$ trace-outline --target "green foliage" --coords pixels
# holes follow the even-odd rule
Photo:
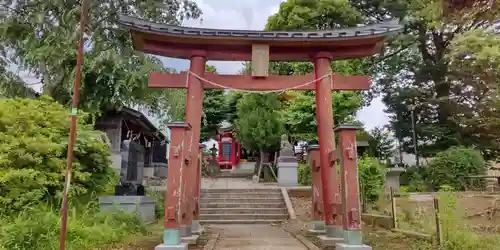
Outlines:
[[[416,176],[416,178],[412,179],[413,180],[409,183],[408,190],[410,192],[423,192],[426,190],[426,186],[425,182],[420,176]]]
[[[238,141],[246,148],[252,150],[257,150],[266,151],[275,149],[280,147],[280,141],[281,137],[284,133],[284,129],[281,120],[279,112],[281,105],[277,94],[261,94],[245,93],[237,104],[237,114],[238,118],[235,121],[235,130]]]
[[[298,183],[301,185],[306,186],[310,186],[312,183],[312,169],[310,165],[304,164],[300,164],[299,162],[298,171]]]
[[[463,214],[458,212],[456,201],[457,197],[452,194],[443,192],[439,195],[440,209],[441,226],[443,238],[443,245],[442,249],[449,250],[483,250],[496,249],[500,240],[498,237],[485,235],[479,235],[473,232],[463,219]]]
[[[388,44],[374,60],[373,69],[374,73],[374,93],[382,96],[391,119],[391,126],[400,140],[406,152],[413,152],[411,114],[408,107],[411,103],[416,106],[415,112],[417,137],[420,142],[419,150],[423,156],[431,156],[452,146],[473,145],[484,151],[497,150],[499,137],[497,133],[498,107],[498,98],[494,91],[488,91],[488,83],[496,87],[499,79],[492,76],[498,67],[495,63],[496,59],[482,60],[487,55],[494,59],[498,54],[498,37],[494,32],[494,25],[500,16],[499,6],[490,1],[481,2],[482,6],[476,5],[471,9],[448,13],[442,12],[443,0],[406,0],[398,1],[376,0],[372,1],[350,0],[351,4],[365,14],[365,23],[376,22],[389,19],[399,19],[405,26],[405,32],[389,40]],[[489,38],[477,34],[486,30],[491,30]]]
[[[238,117],[237,106],[238,102],[243,96],[244,92],[231,90],[227,93],[226,94],[225,104],[226,108],[226,118],[229,123],[234,124]]]
[[[363,21],[363,16],[361,12],[351,6],[348,0],[295,1],[289,0],[282,3],[278,12],[268,18],[265,30],[324,30],[354,26]],[[286,95],[294,95],[294,99],[284,102],[283,117],[287,133],[297,140],[317,141],[317,127],[315,103],[315,95],[313,91],[309,92],[287,91]],[[335,123],[339,124],[351,119],[367,100],[362,94],[357,92],[346,91],[332,93],[333,118]],[[343,61],[335,61],[330,64],[333,72],[345,75],[359,75],[369,73],[370,60],[362,59]],[[281,75],[302,75],[312,73],[314,68],[312,63],[306,62],[273,62],[270,66],[270,73]],[[250,64],[245,65],[248,72]]]
[[[410,193],[409,188],[408,186],[400,186],[399,192],[404,193],[408,193],[409,191]]]
[[[442,192],[452,192],[456,190],[452,187],[453,186],[448,185],[442,185],[439,187],[439,191]]]
[[[159,219],[164,218],[165,214],[164,203],[164,192],[159,191],[147,190],[147,195],[153,197],[155,197],[156,201],[155,206],[155,214],[157,219]]]
[[[437,154],[434,160],[428,165],[428,174],[427,179],[432,187],[436,190],[443,185],[447,185],[456,190],[464,190],[466,187],[464,181],[466,176],[475,175],[482,175],[486,174],[487,167],[484,159],[479,151],[470,148],[456,147],[452,147],[452,148]],[[484,182],[478,185],[484,185]]]
[[[201,11],[193,1],[185,0],[174,0],[166,2],[161,0],[135,1],[137,0],[123,1],[104,0],[100,1],[91,1],[89,12],[87,36],[90,42],[90,50],[85,53],[80,98],[80,107],[93,114],[124,106],[143,106],[157,114],[165,116],[166,110],[171,119],[182,118],[183,108],[182,102],[185,98],[182,90],[151,89],[147,87],[148,76],[151,71],[163,71],[163,66],[159,59],[133,50],[129,31],[120,27],[118,23],[119,13],[163,23],[180,24],[184,19],[197,18],[201,15]],[[61,103],[67,103],[71,100],[76,61],[76,46],[78,38],[78,24],[80,20],[80,8],[76,1],[54,0],[9,0],[1,2],[0,11],[0,51],[10,63],[0,64],[0,74],[8,78],[16,77],[7,75],[2,68],[15,64],[22,70],[31,72],[42,79],[43,92]]]
[[[380,159],[381,160],[385,160],[391,157],[395,147],[394,139],[390,136],[389,131],[385,131],[381,128],[377,127],[370,131],[371,137],[372,135],[371,141],[369,141],[371,147],[373,148],[374,156]]]
[[[303,1],[287,0],[280,5],[279,11],[275,14],[269,17],[266,26],[266,30],[295,30],[299,29],[308,30],[321,30],[335,28],[340,28],[354,25],[362,22],[363,14],[351,6],[347,0],[329,0],[307,1]]]
[[[407,168],[405,172],[401,174],[401,183],[408,186],[407,187],[409,192],[424,192],[427,188],[427,183],[426,183],[428,168],[426,167],[427,168],[412,166]]]
[[[363,187],[364,193],[363,195],[365,196],[367,201],[372,202],[372,203],[377,201],[379,197],[379,194],[383,191],[383,187],[385,178],[385,167],[381,164],[377,158],[369,157],[363,157],[358,160],[358,168],[359,184]]]
[[[65,162],[67,151],[67,140],[69,132],[70,114],[63,106],[54,102],[49,98],[43,96],[40,100],[26,99],[0,99],[0,212],[23,210],[28,205],[60,197],[63,189]],[[102,132],[94,131],[92,125],[84,123],[88,120],[88,114],[80,113],[78,120],[78,129],[74,155],[73,173],[70,193],[70,197],[86,197],[103,193],[116,182],[116,174],[110,166],[109,147]]]
[[[383,189],[384,182],[385,168],[376,158],[368,157],[363,157],[358,160],[358,168],[359,184],[363,187],[365,196],[367,201],[371,202],[375,202],[378,200],[379,196]],[[312,170],[310,165],[306,164],[299,164],[298,171],[298,180],[299,184],[307,186],[311,185],[312,181]]]
[[[317,140],[316,102],[315,92],[306,92],[290,91],[286,93],[295,96],[292,100],[283,102],[282,118],[288,133],[296,139],[299,140],[312,141]],[[344,91],[346,92],[334,92],[332,95],[332,100],[333,118],[336,124],[340,124],[347,121],[356,115],[356,111],[360,109],[362,104],[362,96],[358,93]]]
[[[450,68],[453,72],[452,78],[462,81],[462,87],[469,91],[460,96],[460,100],[456,104],[459,112],[453,114],[453,120],[461,124],[461,128],[468,133],[475,136],[467,137],[469,144],[473,144],[484,153],[485,158],[491,159],[499,155],[500,149],[500,102],[498,88],[500,81],[500,72],[498,69],[500,66],[500,39],[498,35],[494,30],[482,29],[476,29],[456,36],[452,42],[450,48],[450,52],[447,57],[450,62]]]
[[[71,250],[104,249],[120,243],[134,235],[145,235],[148,233],[144,223],[140,220],[136,214],[129,214],[121,212],[98,212],[89,208],[79,210],[73,209],[69,210],[68,227],[68,234],[67,238],[66,249]],[[27,208],[16,216],[6,216],[4,213],[0,218],[0,249],[19,250],[50,250],[57,249],[59,245],[59,214],[58,210],[46,206],[41,205]]]
[[[222,121],[226,119],[227,115],[226,98],[223,90],[215,89],[207,89],[204,91],[203,108],[203,120],[201,125],[200,142],[207,141],[211,138],[215,136],[218,127]],[[211,65],[207,65],[206,72],[216,73],[216,68]]]

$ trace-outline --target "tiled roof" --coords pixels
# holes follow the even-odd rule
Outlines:
[[[301,41],[308,40],[332,40],[350,38],[362,38],[365,36],[382,36],[391,33],[401,31],[403,26],[394,21],[385,22],[373,25],[358,27],[331,30],[317,31],[268,31],[238,30],[210,29],[201,28],[185,27],[156,23],[128,16],[121,15],[119,23],[124,26],[136,30],[148,32],[163,33],[167,35],[180,36],[196,36],[210,38],[246,38],[254,40],[266,40],[273,39],[294,41],[293,40]]]

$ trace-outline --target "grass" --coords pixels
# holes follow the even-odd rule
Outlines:
[[[135,238],[140,237],[153,237],[155,226],[146,226],[139,218],[136,214],[125,213],[121,212],[98,212],[95,208],[87,207],[80,207],[80,209],[74,208],[70,210],[68,221],[68,229],[66,249],[71,250],[108,249],[125,244]],[[29,208],[13,216],[4,216],[0,217],[0,250],[51,250],[58,249],[59,241],[59,210],[44,204],[35,207]]]
[[[497,249],[500,242],[500,234],[481,235],[473,229],[475,225],[471,224],[470,220],[466,219],[464,208],[464,202],[462,201],[461,206],[457,206],[457,194],[452,192],[440,192],[438,196],[439,198],[441,228],[442,234],[442,245],[441,249],[446,250],[488,250]],[[406,198],[402,197],[397,201],[398,209],[397,217],[398,223],[398,228],[406,230],[434,235],[436,235],[435,212],[433,206],[432,201],[410,201]],[[381,200],[377,206],[379,212],[387,214],[390,202]],[[436,243],[434,243],[434,248],[424,245],[419,245],[409,246],[408,249],[423,250],[436,248]],[[470,206],[474,206],[477,204],[466,204]]]

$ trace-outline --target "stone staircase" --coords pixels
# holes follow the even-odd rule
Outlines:
[[[263,224],[278,223],[288,219],[288,212],[280,189],[202,189],[200,201],[200,222],[206,224]]]

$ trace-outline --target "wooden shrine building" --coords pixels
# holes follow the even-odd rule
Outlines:
[[[108,112],[97,119],[95,125],[95,129],[105,132],[110,142],[110,148],[113,160],[112,166],[120,175],[120,182],[136,185],[142,184],[145,177],[166,177],[167,173],[167,159],[166,155],[168,139],[163,133],[158,130],[144,114],[136,110],[126,107]]]

